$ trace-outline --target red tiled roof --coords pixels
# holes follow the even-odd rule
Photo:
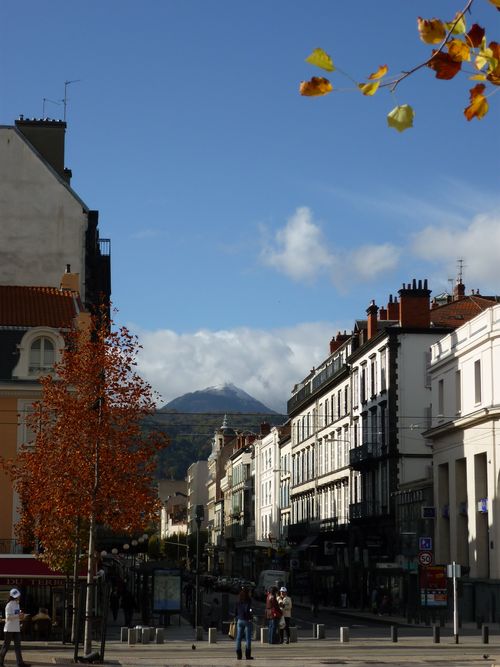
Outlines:
[[[458,327],[479,314],[486,309],[491,307],[499,302],[494,298],[483,297],[478,295],[469,295],[457,300],[432,309],[430,314],[432,325],[437,326]]]
[[[73,319],[82,307],[78,294],[51,287],[21,286],[0,286],[0,326],[47,326],[55,328],[64,328],[70,326]]]

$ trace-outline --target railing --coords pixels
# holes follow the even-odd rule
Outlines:
[[[361,463],[381,458],[387,454],[387,447],[378,443],[366,443],[362,445],[351,449],[349,453],[349,460],[351,466]]]
[[[347,369],[347,365],[339,358],[327,366],[319,372],[309,381],[295,394],[291,397],[287,403],[287,410],[288,414],[319,389],[339,373]]]
[[[245,526],[238,524],[230,524],[225,526],[224,533],[226,540],[230,539],[233,540],[242,540],[246,535],[246,530]]]
[[[377,501],[363,501],[356,503],[350,504],[349,509],[349,515],[351,520],[362,519],[381,515],[387,513],[387,506],[383,506]]]
[[[99,247],[101,255],[106,256],[110,256],[111,252],[111,240],[108,238],[101,238],[103,239],[99,239]]]

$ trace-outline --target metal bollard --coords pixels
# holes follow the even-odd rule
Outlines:
[[[201,626],[197,626],[195,630],[195,637],[196,641],[202,641],[203,639],[203,627]]]
[[[142,640],[142,644],[148,644],[150,641],[150,628],[148,627],[144,627],[146,628],[142,628],[142,633],[141,638]]]
[[[323,624],[317,624],[316,627],[316,639],[324,639],[325,637],[325,625]]]
[[[155,637],[155,643],[158,644],[163,644],[164,642],[164,632],[163,628],[156,628]]]
[[[397,643],[398,641],[398,627],[394,625],[392,625],[391,628],[391,639],[393,643]]]
[[[343,643],[348,643],[349,641],[349,627],[342,626],[341,628],[340,626],[340,642]]]
[[[150,642],[154,642],[155,640],[156,633],[156,629],[155,627],[151,627],[149,628],[150,634],[149,636]]]
[[[262,627],[261,629],[260,636],[260,640],[262,644],[264,644],[268,643],[268,628],[266,627]]]
[[[483,624],[481,629],[482,631],[482,643],[484,644],[488,644],[489,642],[489,626]]]
[[[129,645],[136,644],[137,642],[137,630],[134,628],[128,628],[128,643]]]
[[[121,640],[122,642],[126,642],[128,638],[128,634],[129,628],[127,627],[121,627],[120,634]]]
[[[297,643],[298,639],[297,627],[295,626],[290,626],[290,643]]]
[[[436,624],[435,624],[431,627],[433,627],[433,643],[440,643],[440,626]]]
[[[209,644],[213,644],[217,643],[217,629],[212,627],[208,629],[208,640]]]
[[[317,636],[317,623],[312,623],[312,634],[313,638],[316,638]]]

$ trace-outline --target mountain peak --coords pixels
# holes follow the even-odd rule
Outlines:
[[[243,390],[230,383],[225,383],[188,393],[174,399],[161,408],[162,411],[169,411],[174,410],[178,412],[193,413],[243,413],[276,414],[275,412],[256,399],[255,399]]]

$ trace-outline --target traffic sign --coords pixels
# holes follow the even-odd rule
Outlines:
[[[421,566],[427,566],[431,565],[433,561],[433,557],[431,552],[427,551],[420,551],[418,555],[418,560]]]
[[[419,537],[419,549],[422,551],[431,551],[433,547],[432,546],[432,538],[430,537]]]

